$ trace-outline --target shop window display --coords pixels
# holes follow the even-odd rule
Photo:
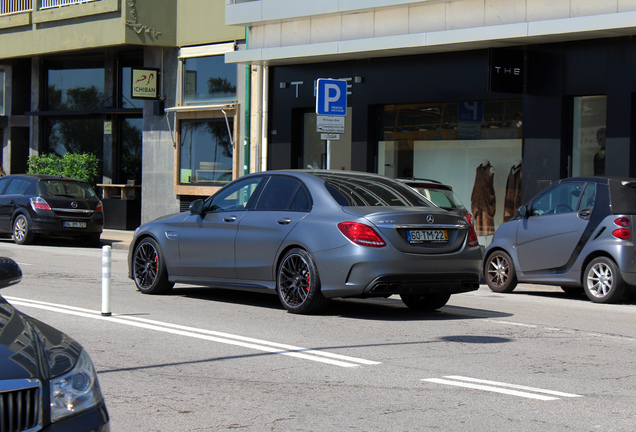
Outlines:
[[[384,138],[379,144],[378,155],[378,172],[391,177],[412,177],[433,179],[451,185],[459,198],[471,208],[480,242],[485,245],[489,243],[497,227],[512,215],[520,204],[522,141],[522,100],[501,100],[497,101],[474,101],[459,103],[435,103],[385,106],[382,114]]]
[[[572,163],[572,176],[602,176],[608,174],[605,170],[606,115],[607,96],[586,96],[574,98],[574,113]]]
[[[226,123],[225,119],[210,119],[208,120],[181,120],[180,125],[180,135],[179,139],[180,151],[179,155],[180,161],[179,184],[187,184],[217,185],[226,183],[232,180],[233,149],[230,132],[233,128],[231,119]]]

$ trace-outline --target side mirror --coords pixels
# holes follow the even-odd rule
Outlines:
[[[526,206],[520,206],[518,210],[519,215],[524,218],[528,217],[528,210]]]
[[[16,284],[20,282],[22,277],[22,273],[20,268],[16,262],[10,258],[0,257],[0,288],[5,288],[12,285]]]
[[[197,199],[192,202],[189,207],[189,211],[194,214],[196,214],[203,215],[204,207],[204,201],[200,199]]]

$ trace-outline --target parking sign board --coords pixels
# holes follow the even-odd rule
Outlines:
[[[317,79],[316,114],[320,115],[341,116],[345,116],[347,112],[347,82],[344,80],[328,79]]]

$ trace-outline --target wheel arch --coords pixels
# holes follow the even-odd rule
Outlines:
[[[590,262],[595,259],[601,257],[605,257],[613,261],[618,268],[618,262],[611,254],[606,251],[600,250],[596,250],[588,255],[583,261],[581,266],[581,270],[579,276],[579,282],[582,286],[584,285],[585,271]]]
[[[487,250],[483,257],[481,265],[481,272],[483,277],[485,274],[487,263],[490,256],[496,252],[500,251],[506,253],[511,259],[516,266],[516,264],[512,256],[505,248],[501,247],[497,246],[499,247],[494,247],[491,249]]]
[[[283,259],[288,252],[293,249],[301,249],[313,256],[307,248],[302,245],[298,244],[290,244],[281,248],[276,258],[275,264],[272,269],[273,275],[274,284],[277,290],[278,270]],[[315,260],[314,263],[315,265]]]

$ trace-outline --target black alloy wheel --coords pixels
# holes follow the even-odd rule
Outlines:
[[[280,301],[288,312],[300,314],[306,314],[318,312],[328,304],[329,300],[325,298],[320,290],[320,281],[317,269],[310,254],[303,250],[298,248],[294,248],[287,252],[281,262],[278,270],[277,281],[277,289]]]
[[[487,259],[485,270],[485,277],[487,284],[492,291],[502,293],[508,293],[513,291],[517,284],[517,280],[514,265],[509,255],[503,251],[494,251]]]
[[[136,285],[139,291],[148,294],[164,294],[169,292],[175,284],[168,281],[168,275],[163,256],[157,243],[153,238],[143,238],[135,249],[133,259],[133,272]]]

